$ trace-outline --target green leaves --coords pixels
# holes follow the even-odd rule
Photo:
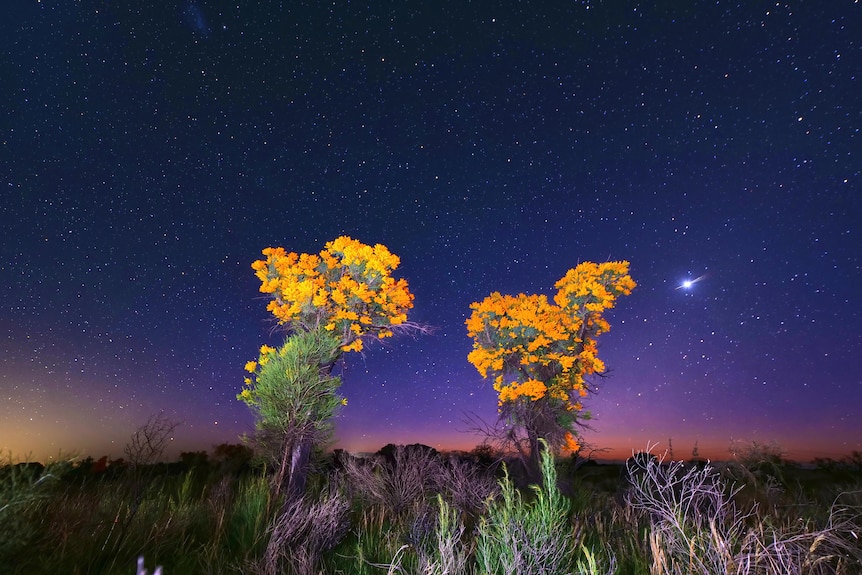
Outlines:
[[[298,332],[291,335],[279,349],[262,353],[247,393],[238,396],[258,413],[258,426],[272,431],[313,427],[323,431],[343,400],[337,393],[341,380],[331,375],[332,366],[341,354],[340,341],[324,330],[319,329],[314,331]]]
[[[533,485],[534,496],[531,502],[524,501],[520,492],[515,489],[507,473],[501,481],[501,499],[490,503],[487,514],[482,520],[479,526],[476,555],[479,573],[483,575],[514,575],[524,573],[536,575],[561,575],[570,573],[574,543],[569,515],[571,503],[559,492],[553,454],[544,440],[539,440],[542,445],[541,458],[543,486]]]

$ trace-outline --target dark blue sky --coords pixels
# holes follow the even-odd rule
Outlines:
[[[159,410],[184,424],[176,432],[175,450],[207,449],[253,429],[252,415],[236,398],[245,364],[263,343],[277,343],[250,264],[270,244],[312,253],[340,234],[386,245],[403,259],[400,271],[417,297],[411,319],[435,326],[435,335],[401,339],[346,358],[343,391],[350,401],[337,422],[340,446],[374,450],[387,443],[421,442],[441,448],[474,445],[481,439],[465,432],[465,412],[493,420],[497,395],[465,359],[471,345],[463,324],[472,303],[495,291],[552,293],[554,282],[582,260],[628,259],[638,287],[609,317],[613,330],[600,339],[600,355],[612,372],[586,406],[597,416],[585,440],[621,454],[672,438],[677,457],[689,454],[696,440],[702,454],[723,457],[731,440],[777,441],[791,456],[804,459],[862,449],[862,153],[862,4],[851,2],[522,2],[506,7],[487,2],[260,3],[184,2],[128,7],[106,2],[25,2],[9,10],[0,26],[0,176],[4,190],[0,213],[0,448],[16,455],[119,454],[132,431]],[[674,288],[702,276],[689,290]]]

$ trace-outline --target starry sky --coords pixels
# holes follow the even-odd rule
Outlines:
[[[613,328],[599,339],[600,355],[610,370],[587,405],[595,418],[584,439],[613,457],[672,440],[676,456],[726,457],[731,441],[777,442],[790,458],[838,457],[862,446],[862,5],[858,0],[820,2],[632,1],[416,2],[230,2],[219,0],[141,3],[23,0],[7,10],[0,25],[0,250],[0,451],[41,460],[65,454],[120,456],[130,434],[156,412],[178,421],[172,452],[207,449],[253,430],[253,415],[235,397],[259,345],[279,343],[250,265],[267,245],[314,253],[340,234],[387,246],[403,260],[396,275],[407,279],[416,299],[410,319],[435,327],[433,335],[400,338],[345,357],[343,392],[350,402],[337,419],[338,446],[354,451],[376,450],[387,443],[421,442],[441,449],[470,448],[480,442],[466,419],[496,417],[496,393],[465,359],[471,347],[464,325],[471,304],[493,291],[553,294],[553,283],[581,261],[629,260],[638,288],[607,316]]]

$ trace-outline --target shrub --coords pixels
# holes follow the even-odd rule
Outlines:
[[[630,484],[627,501],[631,507],[642,512],[649,520],[648,538],[652,557],[651,575],[687,575],[693,573],[707,573],[711,575],[826,575],[858,573],[862,567],[862,550],[857,539],[860,528],[860,508],[837,502],[831,507],[827,524],[819,528],[801,519],[783,526],[772,517],[758,515],[756,506],[744,511],[738,509],[732,498],[740,491],[726,482],[718,470],[710,465],[700,468],[688,468],[681,462],[665,463],[661,458],[632,460],[628,473]]]
[[[500,498],[490,502],[486,516],[480,521],[477,539],[476,557],[478,565],[478,573],[492,575],[516,575],[528,573],[532,575],[563,575],[571,572],[573,552],[576,542],[569,517],[570,503],[557,489],[553,454],[542,441],[545,448],[541,450],[541,471],[543,479],[542,487],[532,485],[533,501],[525,501],[520,492],[515,489],[506,469],[500,484]]]

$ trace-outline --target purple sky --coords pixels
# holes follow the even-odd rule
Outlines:
[[[250,265],[270,245],[311,253],[341,234],[390,247],[417,298],[411,319],[435,326],[434,335],[399,339],[346,357],[343,391],[350,401],[337,421],[338,445],[353,450],[375,450],[387,443],[425,443],[439,448],[470,447],[481,441],[464,421],[468,414],[493,420],[497,395],[465,359],[471,345],[463,324],[472,303],[495,291],[552,294],[553,283],[581,261],[629,260],[638,288],[608,316],[612,330],[599,339],[600,355],[612,372],[586,406],[597,416],[585,440],[617,457],[672,438],[676,457],[689,456],[696,441],[703,456],[726,457],[730,441],[778,442],[790,457],[802,459],[862,450],[862,190],[862,4],[848,1],[800,4],[707,2],[523,2],[512,7],[448,1],[437,3],[273,3],[183,2],[169,8],[91,3],[22,3],[0,24],[2,85],[0,243],[0,449],[19,458],[67,454],[119,456],[132,431],[158,411],[179,422],[172,452],[207,449],[253,430],[252,415],[236,398],[245,365],[262,343],[277,344]]]

